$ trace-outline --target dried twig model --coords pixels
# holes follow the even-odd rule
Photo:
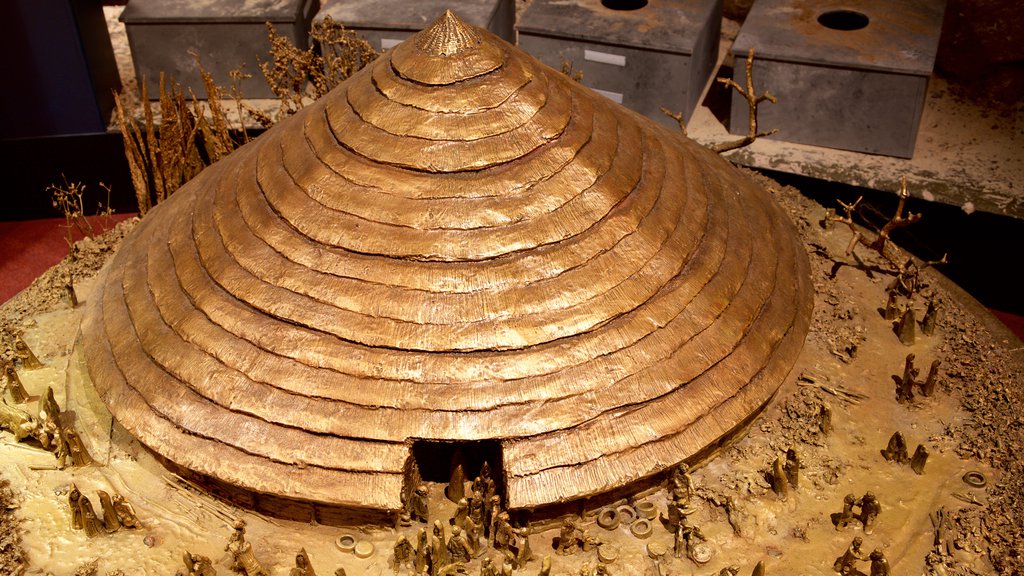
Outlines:
[[[762,95],[757,95],[753,82],[752,74],[755,50],[751,47],[746,60],[746,87],[742,87],[730,78],[719,77],[715,80],[727,86],[733,87],[747,100],[749,108],[749,120],[748,135],[736,141],[720,143],[709,148],[714,151],[720,153],[737,149],[752,144],[757,138],[773,135],[779,130],[775,129],[760,133],[757,130],[757,110],[758,104],[766,100],[777,104],[777,98],[766,91]]]
[[[839,222],[845,224],[850,228],[852,235],[846,254],[860,261],[854,250],[859,243],[878,253],[900,274],[904,273],[912,263],[890,240],[890,235],[893,230],[913,224],[921,219],[921,214],[910,213],[904,216],[905,204],[909,195],[906,184],[906,176],[902,179],[898,205],[894,214],[873,239],[866,236],[853,220],[853,214],[863,197],[849,204],[839,201],[845,215],[840,216],[832,209],[828,210],[825,217],[825,222]],[[948,257],[944,255],[940,260],[926,262],[922,268],[946,263]]]
[[[757,138],[771,135],[776,133],[779,129],[773,129],[767,132],[757,133],[757,108],[760,102],[767,100],[773,103],[777,103],[777,98],[767,92],[757,96],[752,75],[755,49],[750,49],[746,62],[746,88],[742,87],[730,78],[720,77],[715,80],[727,86],[733,87],[747,100],[749,108],[749,127],[747,136],[735,141],[719,143],[708,147],[714,152],[721,153],[744,147],[754,142]],[[674,112],[661,106],[662,113],[678,122],[682,135],[687,135],[687,126],[683,114],[679,112]]]

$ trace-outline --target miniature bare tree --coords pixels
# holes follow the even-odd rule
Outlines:
[[[749,145],[759,138],[775,134],[779,129],[773,129],[766,132],[758,132],[757,123],[757,112],[759,104],[765,100],[777,104],[777,98],[766,91],[758,96],[755,89],[753,79],[753,67],[755,51],[752,47],[748,53],[745,66],[746,87],[740,85],[730,78],[719,77],[715,80],[729,87],[735,88],[748,103],[748,134],[741,139],[729,142],[722,142],[709,147],[713,152],[722,153],[744,147]],[[678,122],[682,135],[687,135],[687,127],[686,122],[681,112],[674,112],[661,106],[662,113]]]
[[[716,81],[735,89],[744,97],[748,104],[748,134],[739,140],[721,143],[711,146],[711,150],[721,153],[747,146],[752,143],[758,138],[773,135],[779,130],[773,129],[766,132],[758,132],[757,123],[757,109],[759,104],[764,101],[768,101],[772,103],[777,103],[777,98],[766,91],[758,96],[755,89],[753,79],[753,67],[755,52],[754,48],[750,48],[745,65],[745,72],[746,86],[742,87],[730,78],[718,77]]]
[[[911,266],[916,267],[911,259],[907,258],[890,240],[892,231],[915,223],[921,219],[921,213],[909,213],[904,215],[906,201],[909,197],[905,175],[901,182],[898,204],[894,214],[883,226],[873,239],[854,223],[853,216],[863,197],[849,204],[839,201],[844,215],[837,214],[834,209],[829,209],[825,218],[825,222],[836,222],[846,224],[851,231],[852,236],[846,250],[846,254],[861,262],[854,250],[858,244],[865,246],[883,257],[899,275],[906,273]],[[948,262],[944,254],[940,260],[925,262],[923,268]]]

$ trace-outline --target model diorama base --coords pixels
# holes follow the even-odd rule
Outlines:
[[[926,556],[937,551],[934,521],[937,510],[984,509],[990,489],[1001,481],[995,471],[957,456],[969,418],[953,389],[973,384],[958,381],[980,362],[1008,362],[1009,349],[1020,344],[994,336],[956,303],[968,300],[961,292],[946,292],[937,274],[922,274],[940,303],[940,318],[933,336],[918,335],[913,345],[903,345],[882,313],[891,276],[834,263],[843,259],[850,233],[844,226],[819,227],[824,211],[787,188],[774,193],[795,220],[811,259],[816,306],[810,334],[798,362],[767,410],[754,420],[744,438],[714,455],[692,473],[696,489],[689,521],[703,532],[705,564],[673,556],[673,535],[655,519],[650,537],[637,538],[626,523],[608,531],[587,515],[579,525],[602,545],[573,555],[556,555],[557,524],[536,525],[528,539],[535,558],[515,573],[539,574],[545,556],[551,556],[551,574],[577,574],[603,563],[612,574],[714,574],[733,565],[745,576],[763,559],[767,574],[828,574],[856,536],[863,538],[862,552],[883,551],[893,574],[926,574]],[[418,531],[440,519],[447,528],[456,506],[444,497],[442,483],[429,484],[429,524],[341,528],[268,518],[216,499],[170,473],[149,452],[113,421],[89,384],[76,339],[83,308],[65,305],[18,320],[26,341],[45,366],[39,370],[18,370],[27,391],[37,397],[53,386],[58,403],[74,413],[77,428],[96,463],[89,467],[56,469],[54,455],[1,434],[2,475],[13,485],[29,573],[65,576],[96,560],[99,574],[172,574],[181,569],[184,551],[210,557],[218,574],[230,574],[231,559],[225,549],[234,522],[242,518],[254,555],[271,574],[289,574],[303,548],[318,574],[390,574],[393,546],[401,534],[415,544]],[[72,483],[98,507],[97,490],[121,494],[134,506],[143,528],[92,537],[71,529],[67,493]],[[914,353],[923,377],[933,358],[943,360],[937,395],[897,403],[896,383],[908,353]],[[987,557],[988,542],[979,536],[942,542],[942,557],[981,573],[995,573]],[[878,497],[882,510],[868,535],[857,521],[837,530],[829,517],[842,511],[846,494],[860,498],[869,491]],[[880,452],[895,432],[902,432],[911,451],[919,443],[930,453],[921,475],[909,466],[886,461]],[[798,488],[790,487],[785,500],[773,492],[769,480],[773,462],[792,447],[800,460]],[[619,503],[643,510],[651,503],[662,517],[668,513],[667,491],[659,489]],[[490,549],[468,564],[468,574],[478,574],[483,557],[501,566],[502,553]],[[982,475],[987,487],[976,488],[963,481],[968,471]],[[822,433],[821,405],[831,410],[831,433]],[[76,284],[83,304],[91,297],[90,284]],[[2,309],[9,318],[23,301],[16,299]],[[668,550],[657,562],[648,552]],[[865,559],[857,568],[867,573],[870,564]],[[33,413],[35,399],[22,406]]]

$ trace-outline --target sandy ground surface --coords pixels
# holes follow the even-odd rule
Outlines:
[[[1002,475],[990,465],[1013,471],[1012,454],[1021,444],[1020,433],[1009,434],[1021,374],[1006,363],[1021,343],[996,340],[937,285],[925,289],[943,300],[943,318],[938,333],[905,347],[879,313],[889,276],[842,265],[850,231],[837,225],[826,231],[817,224],[824,211],[789,188],[779,188],[764,180],[789,210],[808,246],[817,296],[811,332],[799,360],[771,406],[752,425],[746,438],[725,449],[693,474],[700,494],[692,520],[705,532],[713,557],[706,565],[672,557],[672,534],[657,524],[650,539],[636,539],[625,526],[607,532],[587,517],[583,527],[619,554],[609,568],[613,574],[715,574],[723,567],[737,565],[744,576],[762,559],[770,574],[807,575],[826,574],[854,536],[864,536],[864,551],[883,550],[895,574],[997,574],[993,558],[1007,575],[1022,565],[1010,553],[1021,546],[1020,477]],[[75,345],[83,306],[88,305],[91,284],[85,277],[109,254],[113,246],[102,240],[92,242],[76,265],[65,262],[0,310],[6,330],[24,330],[26,340],[46,367],[19,373],[30,393],[37,396],[54,386],[58,402],[75,412],[76,425],[98,465],[56,471],[53,455],[0,433],[0,461],[13,493],[12,516],[4,525],[17,524],[29,574],[71,575],[94,562],[99,574],[174,574],[185,550],[211,557],[219,573],[230,573],[224,546],[234,519],[245,518],[257,558],[275,575],[288,574],[299,548],[306,548],[318,573],[331,574],[341,566],[350,574],[387,574],[397,532],[390,528],[345,529],[270,519],[247,512],[195,490],[166,471],[141,446],[114,423],[89,384]],[[69,528],[68,487],[73,482],[98,506],[97,490],[121,493],[133,504],[145,528],[91,538]],[[944,359],[940,395],[907,405],[896,403],[893,376],[901,374],[906,353],[914,352],[923,374],[934,357]],[[877,495],[883,508],[876,529],[868,536],[857,525],[836,531],[829,514],[840,511],[844,494],[862,495],[869,490]],[[535,558],[521,573],[538,573],[543,556],[552,556],[553,574],[578,574],[581,566],[598,564],[595,550],[567,557],[553,554],[554,529],[530,536]],[[802,462],[800,486],[784,500],[771,491],[765,477],[773,459],[794,447]],[[923,476],[906,466],[886,462],[879,452],[897,429],[906,436],[911,453],[920,442],[930,454]],[[72,268],[82,306],[73,309],[62,298],[58,281]],[[364,559],[342,551],[336,543],[344,535],[373,544],[374,554]],[[930,514],[944,507],[954,519],[939,550]],[[431,519],[447,520],[454,511],[435,484]],[[969,488],[960,478],[969,470],[981,471],[989,481],[986,489]],[[826,436],[820,433],[818,415],[822,404],[832,409],[834,430]],[[655,541],[671,550],[659,566],[648,556],[646,546]],[[664,513],[667,503],[664,491],[643,496]],[[0,565],[16,574],[16,546]],[[858,404],[841,400],[843,390],[865,396]],[[978,366],[1003,368],[996,376],[975,370]],[[113,235],[114,240],[132,225],[127,221]],[[413,540],[418,526],[401,530]],[[468,573],[480,572],[475,560]],[[24,408],[36,412],[32,400]]]

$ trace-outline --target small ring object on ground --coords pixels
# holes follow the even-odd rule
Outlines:
[[[601,510],[598,516],[597,522],[600,527],[609,530],[615,530],[620,524],[621,520],[618,510],[611,508],[606,508]]]
[[[371,542],[367,541],[359,541],[356,545],[354,549],[354,554],[359,558],[368,558],[374,554],[375,550],[375,546]]]
[[[621,523],[629,525],[637,518],[637,513],[635,509],[631,506],[627,504],[623,504],[617,508]]]
[[[985,476],[981,472],[975,471],[969,471],[963,475],[962,480],[971,487],[979,488],[984,487],[987,483]]]
[[[607,564],[615,562],[619,556],[618,549],[613,546],[607,544],[603,544],[598,547],[598,558],[600,562]]]
[[[635,537],[639,539],[645,539],[651,536],[653,532],[653,528],[650,521],[644,518],[638,518],[630,525],[630,530]]]
[[[336,544],[340,551],[346,553],[350,553],[354,552],[356,545],[356,537],[350,534],[343,534],[336,539]]]
[[[658,516],[658,511],[656,507],[652,502],[646,501],[636,502],[634,507],[639,516],[647,519],[652,520]]]

